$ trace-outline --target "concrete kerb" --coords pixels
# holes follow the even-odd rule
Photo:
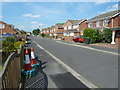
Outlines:
[[[96,51],[102,52],[114,55],[120,55],[119,53],[111,52],[107,51],[94,48],[88,46],[84,46],[76,44],[74,44],[70,43],[72,44],[59,41],[55,41],[57,42],[68,45],[75,46],[88,49]]]
[[[86,79],[81,75],[74,70],[66,64],[63,62],[61,62],[63,61],[59,59],[53,55],[41,46],[34,41],[33,41],[39,48],[43,50],[47,53],[55,60],[69,72],[75,77],[79,80],[85,85],[92,90],[95,90],[96,88],[100,88],[94,84]]]

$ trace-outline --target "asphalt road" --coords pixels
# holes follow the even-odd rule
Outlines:
[[[31,41],[31,44],[29,46],[33,48],[34,48],[35,52],[35,56],[37,56],[42,64],[42,71],[47,75],[44,75],[45,77],[44,76],[43,78],[43,73],[40,73],[35,76],[35,77],[28,79],[26,83],[28,84],[26,85],[27,87],[31,85],[29,84],[35,84],[30,87],[31,88],[36,88],[36,86],[38,87],[39,85],[39,87],[43,85],[40,83],[48,82],[48,89],[51,88],[56,88],[56,90],[58,89],[61,90],[61,88],[85,88],[85,90],[91,90],[87,88],[82,82],[77,79],[66,70],[58,63],[48,54],[43,50],[41,49],[35,44]],[[37,70],[39,71],[37,72],[41,72],[41,68]],[[42,81],[41,82],[41,77],[44,80]],[[36,82],[36,80],[39,80],[39,82]],[[47,76],[47,79],[45,79],[46,77]],[[46,80],[48,81],[43,81]]]
[[[95,51],[88,49],[74,46],[66,45],[59,43],[54,40],[48,39],[44,39],[37,37],[31,37],[32,41],[34,41],[36,42],[43,47],[48,51],[61,60],[66,64],[72,68],[77,72],[83,76],[83,77],[92,82],[92,83],[100,88],[118,88],[118,56],[102,52]]]

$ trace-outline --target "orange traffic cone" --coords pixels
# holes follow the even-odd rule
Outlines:
[[[35,49],[31,48],[31,64],[30,62],[31,65],[36,64],[35,55],[34,54],[34,50]]]
[[[28,49],[26,49],[25,56],[25,62],[24,71],[28,71],[32,70],[31,63],[30,65],[30,60],[28,52]]]

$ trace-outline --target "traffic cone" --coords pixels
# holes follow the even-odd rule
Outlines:
[[[31,48],[31,63],[29,64],[33,65],[36,64],[35,55],[34,54],[34,50],[35,49]]]
[[[29,56],[28,49],[26,49],[25,56],[25,64],[24,71],[28,71],[32,70],[32,68],[30,62]]]
[[[35,54],[34,55],[34,50],[35,49],[31,48],[31,65],[34,69],[35,68],[39,66],[39,63],[36,63]]]
[[[36,64],[35,53],[34,55],[34,50],[35,49],[31,48],[31,66],[34,68],[36,68],[41,64],[37,63]]]
[[[29,52],[28,54],[28,49],[26,49],[25,54],[25,62],[24,69],[22,71],[22,76],[23,74],[26,78],[30,78],[30,77],[35,75],[35,69],[33,69],[30,63]]]

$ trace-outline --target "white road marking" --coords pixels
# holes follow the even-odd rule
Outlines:
[[[98,87],[91,82],[86,79],[81,75],[74,70],[66,64],[59,59],[48,51],[44,49],[44,48],[34,41],[33,42],[41,49],[42,49],[47,53],[54,59],[62,66],[75,77],[79,80],[85,85],[89,88],[90,88],[92,89],[90,90],[95,90],[91,88],[98,88]]]
[[[114,52],[110,52],[103,50],[96,49],[91,47],[84,46],[75,44],[70,44],[58,41],[55,42],[57,42],[68,45],[80,47],[85,48],[96,51],[102,52],[114,55],[120,55],[120,54]]]

